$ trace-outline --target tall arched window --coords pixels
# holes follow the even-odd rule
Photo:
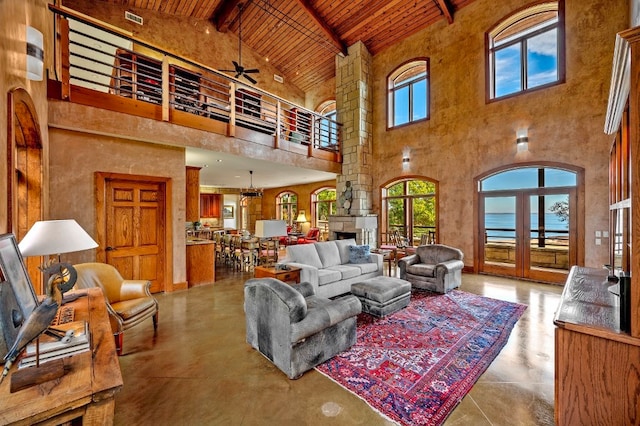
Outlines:
[[[561,83],[565,80],[564,61],[564,0],[539,3],[514,13],[499,22],[486,35],[488,100],[495,99]]]
[[[434,237],[428,238],[433,242],[437,241],[437,182],[424,178],[411,177],[392,181],[382,187],[382,220],[380,231],[382,235],[381,241],[390,242],[388,237],[393,231],[397,231],[403,236],[407,238],[409,245],[419,245],[423,235]]]
[[[281,192],[276,198],[276,218],[280,220],[285,220],[288,225],[292,226],[294,222],[297,217],[298,209],[298,205],[297,194],[293,192]]]
[[[338,128],[336,120],[337,116],[336,101],[332,99],[324,102],[319,105],[316,111],[325,118],[317,120],[317,133],[319,137],[319,144],[321,148],[334,147],[338,144]]]
[[[429,103],[429,60],[426,58],[419,58],[406,63],[395,69],[389,76],[387,80],[388,88],[388,122],[387,127],[390,128],[428,119],[430,110]]]
[[[317,190],[311,194],[312,208],[312,222],[314,225],[322,230],[328,229],[328,220],[330,215],[336,215],[336,192],[335,188],[324,187]]]

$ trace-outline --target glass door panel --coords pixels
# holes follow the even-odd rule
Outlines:
[[[492,273],[510,275],[516,275],[516,271],[520,266],[518,261],[519,257],[517,253],[518,245],[517,220],[517,196],[483,196],[482,201],[481,227],[482,249],[482,271]]]
[[[423,235],[427,235],[424,239],[427,243],[436,243],[436,225],[436,220],[435,197],[414,197],[412,200],[412,239],[408,242],[413,246],[418,246],[423,238]]]

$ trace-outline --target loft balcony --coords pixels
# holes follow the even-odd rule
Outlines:
[[[49,79],[47,97],[184,126],[235,138],[240,143],[258,144],[318,159],[341,163],[340,123],[255,87],[244,84],[240,81],[189,59],[181,58],[129,36],[111,27],[107,28],[73,12],[50,5],[55,15],[59,53],[56,58],[57,79]]]

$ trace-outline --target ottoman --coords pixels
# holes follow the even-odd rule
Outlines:
[[[371,315],[382,318],[399,310],[405,307],[409,304],[411,293],[411,283],[402,279],[386,276],[377,276],[352,285],[351,288],[351,293],[359,298],[362,305],[362,311]]]

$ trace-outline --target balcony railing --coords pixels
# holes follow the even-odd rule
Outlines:
[[[255,87],[246,85],[238,80],[191,60],[178,57],[140,40],[135,39],[113,28],[107,28],[73,12],[50,5],[50,9],[56,14],[56,28],[60,49],[55,68],[60,71],[57,89],[50,91],[50,96],[88,105],[232,136],[236,138],[314,157],[340,162],[340,125],[335,121]]]

